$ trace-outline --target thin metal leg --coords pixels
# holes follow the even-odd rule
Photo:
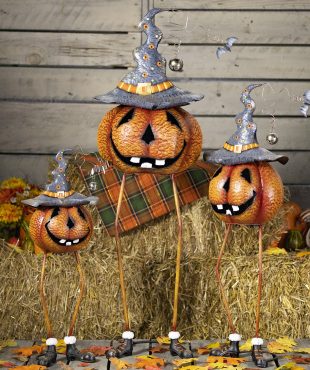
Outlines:
[[[261,292],[262,294],[262,263],[263,251],[262,236],[263,228],[261,224],[259,227],[259,255],[258,266],[259,270],[258,275],[258,292],[257,299],[256,318],[256,324],[255,337],[259,337],[260,316]]]
[[[49,317],[47,304],[46,300],[46,296],[44,288],[44,282],[45,274],[46,262],[47,254],[45,251],[43,257],[41,272],[40,285],[39,291],[40,293],[41,302],[43,310],[45,322],[47,330],[47,337],[50,338],[53,336],[52,332],[53,332],[51,323]]]

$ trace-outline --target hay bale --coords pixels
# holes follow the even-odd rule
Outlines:
[[[139,338],[167,334],[172,316],[172,306],[177,227],[174,213],[122,236],[122,242],[128,299],[132,327]],[[223,225],[214,215],[206,198],[182,209],[182,216],[184,223],[184,246],[182,264],[179,318],[179,328],[186,337],[194,339],[198,338],[225,337],[229,332],[214,276],[216,259],[223,236]],[[122,330],[122,311],[114,240],[104,233],[97,215],[94,209],[95,231],[89,248],[81,253],[87,281],[87,292],[81,308],[75,335],[82,339],[100,339],[118,336]],[[310,315],[309,288],[310,258],[296,259],[293,255],[283,256],[264,256],[265,283],[263,293],[261,334],[265,337],[276,337],[280,335],[288,335],[296,337],[310,337]],[[32,339],[46,336],[38,292],[41,258],[29,253],[18,254],[4,245],[0,251],[0,313],[1,327],[0,338],[11,338]],[[238,329],[245,337],[253,335],[255,316],[258,235],[256,227],[234,227],[222,268],[225,285]],[[73,256],[50,255],[47,261],[46,290],[51,317],[57,338],[66,335],[78,287],[78,277]],[[281,224],[281,215],[265,226],[264,245],[268,244],[272,235],[277,234]],[[74,188],[82,192],[83,184],[77,176],[72,176]]]

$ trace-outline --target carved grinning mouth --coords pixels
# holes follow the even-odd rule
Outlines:
[[[165,168],[170,166],[178,160],[184,151],[186,144],[185,140],[182,149],[176,157],[172,158],[163,159],[159,159],[147,157],[127,157],[121,154],[116,147],[112,139],[112,134],[111,137],[111,141],[113,149],[116,154],[122,161],[123,162],[133,167],[137,167],[149,169],[156,168],[154,169],[161,168]]]
[[[83,242],[88,236],[90,232],[90,231],[89,228],[87,233],[84,237],[77,239],[60,239],[53,235],[51,231],[49,230],[48,225],[50,221],[45,224],[45,227],[50,238],[57,244],[61,246],[68,246],[77,245]]]
[[[256,192],[254,190],[251,198],[241,205],[231,205],[227,203],[225,204],[211,204],[213,209],[216,213],[232,216],[240,215],[241,214],[247,209],[251,206],[256,196]]]

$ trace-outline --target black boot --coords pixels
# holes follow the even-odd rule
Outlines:
[[[274,361],[274,362],[278,368],[280,366],[278,360],[278,358],[274,355],[266,351],[263,351],[262,346],[262,344],[253,344],[252,347],[251,353],[252,359],[256,366],[261,368],[265,368],[268,367],[269,362]]]
[[[119,340],[117,346],[107,351],[106,354],[107,359],[114,357],[119,358],[129,356],[131,356],[133,352],[133,344],[134,332],[127,330],[122,333],[122,339]],[[111,341],[111,345],[113,345],[113,341]]]
[[[178,339],[171,339],[170,342],[170,352],[172,356],[179,356],[181,359],[186,358],[193,358],[193,355],[191,351],[187,350],[186,349],[184,346],[179,343]]]
[[[81,353],[76,346],[76,338],[74,337],[65,337],[66,349],[66,353],[67,363],[78,360],[79,361],[88,363],[92,363],[96,362],[96,358],[94,354],[90,352],[85,353]]]
[[[229,357],[238,358],[240,352],[239,347],[239,343],[241,339],[241,335],[234,333],[229,335],[230,344],[222,344],[219,348],[215,348],[210,351],[210,355],[212,356],[216,356]]]
[[[45,352],[41,354],[36,357],[37,361],[37,364],[40,365],[48,367],[56,363],[57,355],[56,348],[57,340],[54,338],[49,338],[46,343],[50,343],[49,342],[50,339],[51,343],[56,343],[51,345],[47,344],[47,348]]]

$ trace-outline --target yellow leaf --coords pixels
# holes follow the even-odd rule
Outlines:
[[[278,370],[304,370],[304,368],[299,366],[297,366],[295,362],[289,362],[275,369]]]
[[[272,353],[282,353],[291,352],[293,351],[293,347],[297,344],[292,338],[286,337],[282,337],[284,338],[280,338],[275,341],[271,342],[269,342],[267,346],[268,350]]]
[[[221,342],[213,342],[209,344],[205,347],[209,349],[219,348],[221,344],[219,343]]]
[[[157,342],[160,344],[168,344],[169,346],[170,342],[170,338],[168,337],[160,336],[156,338]],[[181,338],[178,339],[179,343],[183,343],[185,341]]]
[[[209,356],[207,360],[207,363],[212,364],[212,365],[218,363],[226,365],[238,365],[243,362],[245,362],[245,359],[243,358],[233,358],[229,357],[213,356]]]
[[[171,362],[178,367],[182,367],[188,365],[189,365],[189,366],[194,364],[198,359],[199,358],[188,358],[184,359],[177,359]]]
[[[4,348],[7,347],[15,347],[17,346],[17,342],[13,340],[2,340],[4,341],[0,341],[0,347]]]
[[[276,342],[289,346],[296,346],[297,344],[294,339],[293,339],[289,337],[285,336],[286,337],[282,337],[276,340]]]
[[[136,358],[136,363],[133,365],[137,368],[155,367],[164,366],[165,364],[165,360],[161,358],[151,355],[143,355],[139,356],[135,356]]]
[[[252,345],[252,340],[250,339],[249,338],[246,342],[239,347],[240,351],[246,352],[251,351]]]
[[[182,370],[208,370],[209,368],[205,366],[191,365],[190,366],[186,366],[182,367]]]
[[[110,362],[115,366],[117,370],[125,369],[130,367],[132,366],[128,363],[124,361],[117,358],[112,358],[114,357],[110,358]]]
[[[310,255],[310,251],[301,251],[303,252],[298,252],[296,255],[296,257],[300,258],[306,256]]]
[[[264,254],[271,255],[286,255],[287,253],[287,251],[285,249],[277,247],[271,247],[265,250]]]
[[[294,352],[296,352],[310,354],[310,348],[298,348],[294,349]]]

